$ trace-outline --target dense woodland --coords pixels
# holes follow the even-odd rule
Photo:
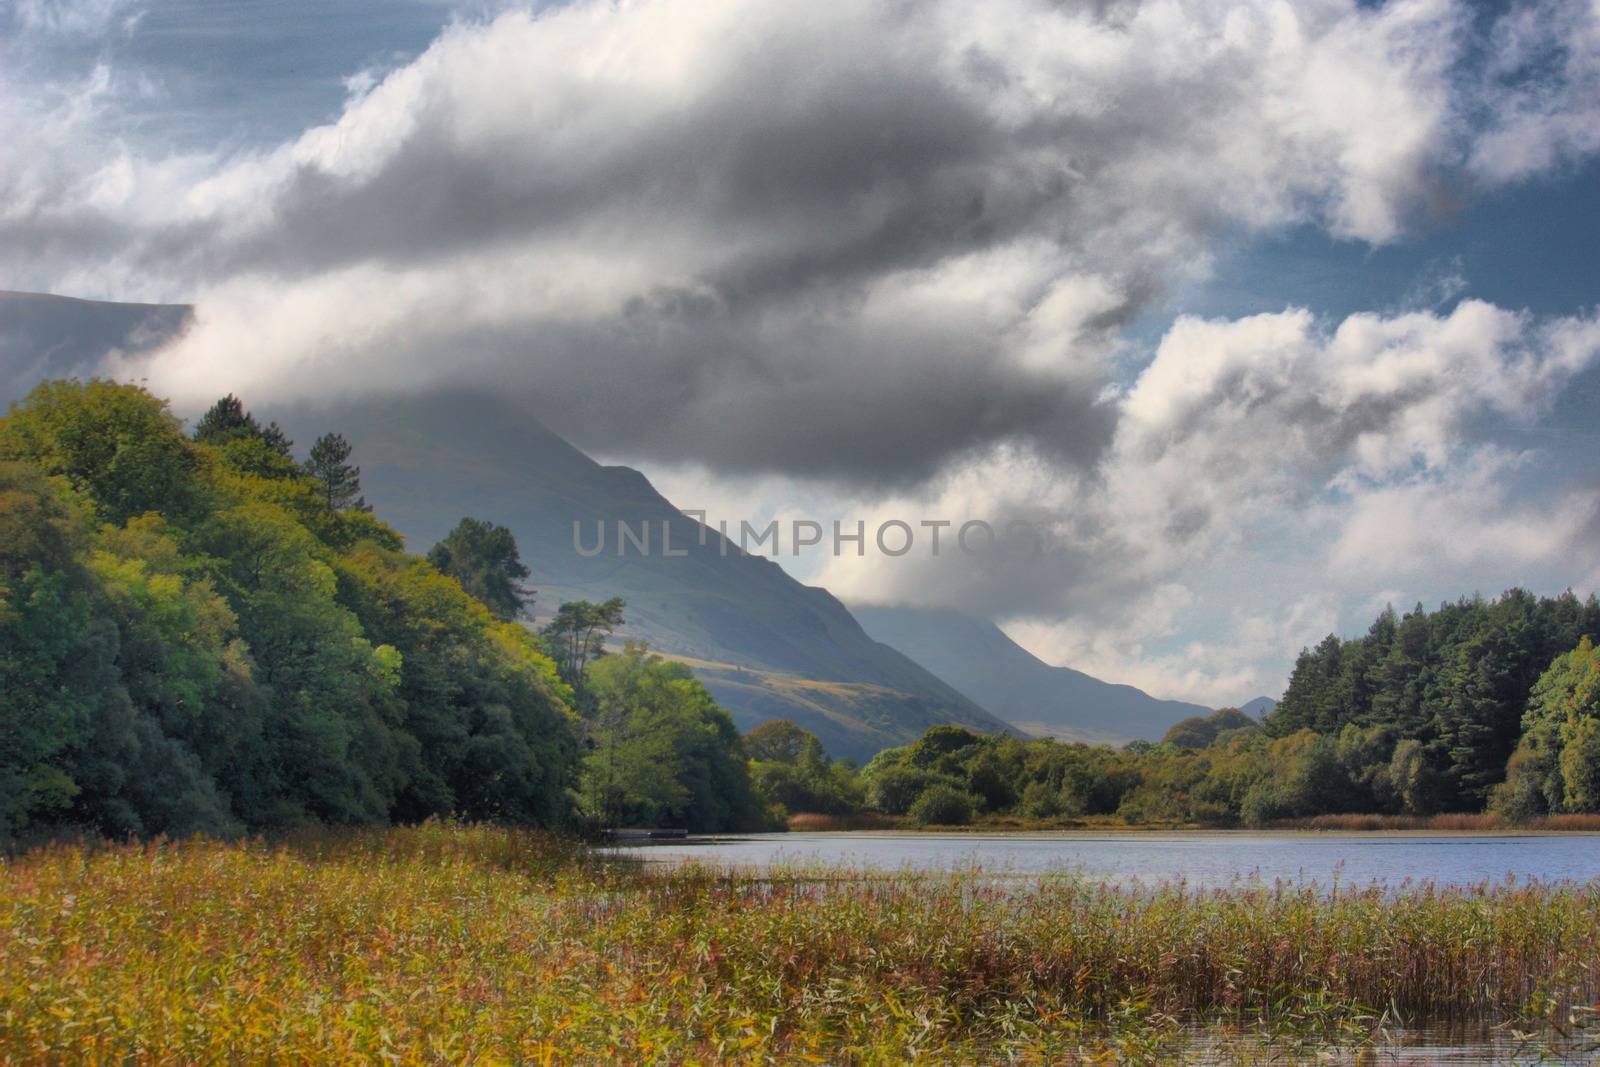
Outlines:
[[[913,745],[881,752],[857,775],[839,772],[816,748],[802,749],[781,772],[753,762],[757,784],[792,808],[838,813],[867,809],[910,816],[920,823],[964,823],[987,814],[1050,822],[1099,815],[1148,822],[1255,825],[1332,813],[1431,814],[1490,810],[1512,822],[1547,814],[1600,811],[1600,659],[1593,642],[1600,629],[1600,604],[1571,595],[1543,599],[1515,589],[1494,600],[1470,599],[1400,616],[1386,609],[1361,639],[1328,638],[1300,656],[1282,701],[1261,724],[1233,708],[1176,723],[1159,745],[1138,741],[1120,749],[985,736],[954,727],[935,728]]]
[[[1301,654],[1281,704],[1260,724],[1232,708],[1177,724],[1159,744],[1137,742],[1119,749],[975,734],[961,727],[937,727],[913,744],[881,752],[863,769],[829,758],[816,738],[788,722],[767,723],[743,737],[686,668],[632,644],[607,652],[625,617],[622,600],[559,604],[542,630],[531,627],[533,591],[509,530],[468,517],[424,557],[405,553],[400,537],[366,507],[349,445],[335,432],[313,442],[303,463],[276,425],[261,425],[232,395],[217,402],[188,434],[162,401],[138,387],[98,381],[45,383],[0,422],[0,843],[26,841],[64,832],[128,835],[260,832],[316,824],[386,823],[446,815],[547,826],[677,825],[696,830],[778,829],[787,815],[876,813],[934,825],[1010,816],[1050,824],[1087,817],[1243,826],[1333,812],[1495,811],[1514,821],[1554,812],[1600,812],[1600,604],[1522,592],[1381,616],[1361,639],[1328,639]]]
[[[377,823],[447,814],[547,826],[568,825],[587,811],[732,829],[759,824],[732,723],[683,669],[636,651],[592,672],[585,656],[620,618],[620,605],[566,606],[546,636],[523,625],[527,575],[506,530],[467,519],[425,558],[405,553],[399,536],[365,507],[348,445],[334,433],[316,441],[302,464],[277,426],[259,424],[233,396],[218,402],[188,435],[162,401],[137,387],[95,381],[46,383],[0,423],[0,840],[26,840],[65,830],[121,835],[254,832],[315,823]],[[608,790],[612,748],[633,760],[629,727],[615,723],[620,702],[649,724],[649,766],[672,784],[639,783],[640,801],[624,808]],[[584,705],[599,709],[603,726],[579,716]]]

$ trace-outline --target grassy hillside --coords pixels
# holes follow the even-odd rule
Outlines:
[[[99,302],[45,294],[24,293],[0,290],[0,409],[23,396],[42,380],[92,373],[96,362],[110,351],[138,352],[178,332],[190,318],[189,306]]]

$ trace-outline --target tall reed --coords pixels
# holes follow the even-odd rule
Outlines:
[[[865,1062],[1180,1058],[1205,1041],[1189,1023],[1228,1027],[1243,1047],[1277,1048],[1297,1035],[1361,1043],[1387,1022],[1513,1021],[1524,1027],[1567,1020],[1593,996],[1600,953],[1600,887],[1504,883],[1466,889],[1260,886],[1214,889],[1117,887],[1054,876],[1021,883],[970,872],[941,876],[873,876],[830,868],[760,875],[606,862],[567,839],[492,828],[434,825],[394,831],[303,836],[275,844],[196,841],[43,848],[0,866],[0,1059],[113,1061],[670,1062],[720,1060]]]

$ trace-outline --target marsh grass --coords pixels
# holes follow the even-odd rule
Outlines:
[[[1204,1055],[1225,1041],[1229,1060],[1278,1060],[1286,1049],[1332,1042],[1349,1048],[1377,1042],[1395,1026],[1498,1023],[1533,1034],[1586,1025],[1600,953],[1600,887],[1520,884],[1322,891],[1286,885],[1210,889],[1110,886],[1058,875],[1017,883],[971,871],[940,876],[807,868],[760,873],[611,862],[565,838],[487,827],[434,824],[388,831],[302,835],[276,843],[195,841],[41,848],[0,867],[0,1059],[110,1061],[675,1062],[1166,1061]]]

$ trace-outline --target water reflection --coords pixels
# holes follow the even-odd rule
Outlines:
[[[1587,881],[1600,878],[1600,834],[1370,834],[1202,832],[1171,833],[920,833],[844,832],[738,835],[618,848],[614,852],[654,861],[696,861],[724,866],[759,869],[791,865],[845,866],[872,871],[949,871],[975,869],[994,875],[1060,872],[1113,881],[1150,883],[1178,881],[1202,888],[1225,887],[1247,879],[1351,885],[1383,884],[1397,889],[1408,882],[1465,885],[1506,880]]]

